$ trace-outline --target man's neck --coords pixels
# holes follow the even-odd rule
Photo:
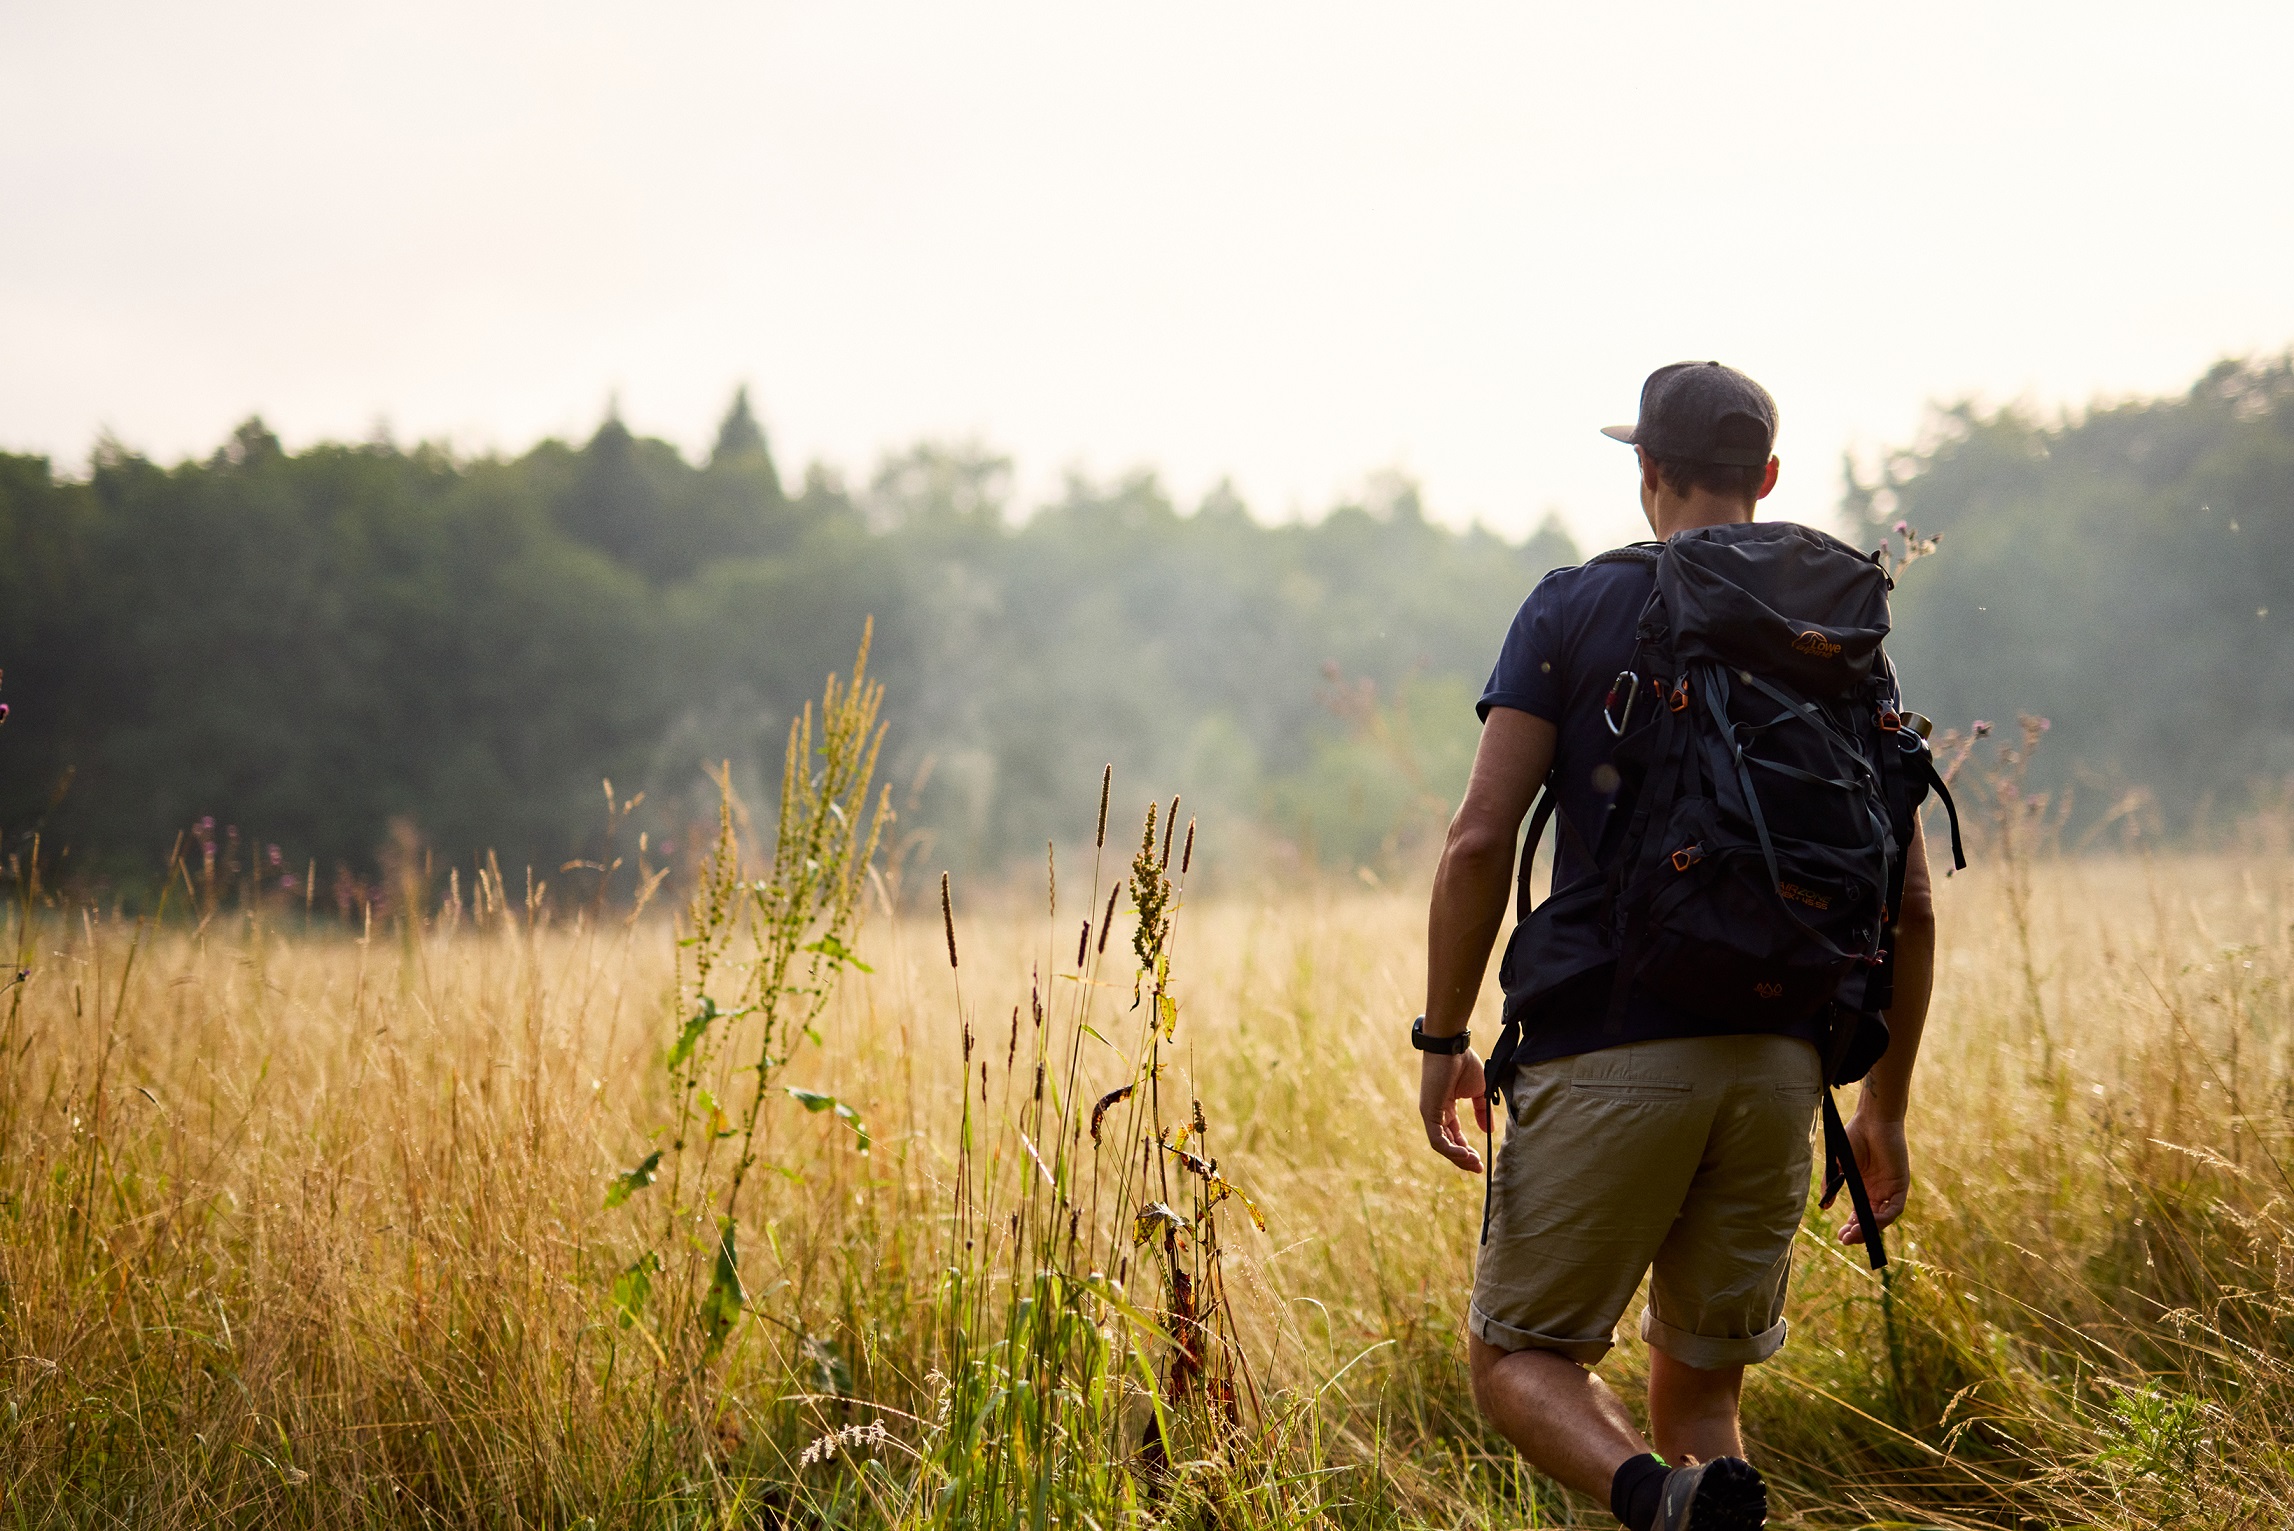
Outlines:
[[[1753,503],[1699,490],[1686,497],[1677,498],[1669,494],[1660,494],[1649,514],[1657,540],[1668,540],[1677,533],[1698,528],[1749,522],[1753,519]]]

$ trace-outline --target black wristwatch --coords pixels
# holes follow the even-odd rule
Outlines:
[[[1450,1037],[1433,1037],[1426,1035],[1423,1029],[1424,1015],[1414,1018],[1410,1035],[1412,1046],[1422,1052],[1449,1055],[1463,1054],[1470,1046],[1470,1031],[1462,1031]]]

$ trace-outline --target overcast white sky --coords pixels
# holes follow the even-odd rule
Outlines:
[[[977,435],[1016,456],[1032,495],[1072,464],[1098,474],[1153,463],[1187,501],[1227,474],[1263,516],[1316,511],[1382,466],[1418,475],[1437,514],[1524,531],[1552,506],[1591,542],[1621,540],[1637,520],[1623,453],[1594,428],[1631,414],[1641,376],[1663,361],[1718,356],[1761,377],[1781,401],[1782,512],[1821,520],[1837,496],[1840,452],[1908,439],[1929,400],[1968,393],[2047,404],[2182,388],[2212,359],[2294,342],[2293,8],[2283,4],[1575,5],[740,3],[125,3],[0,1],[0,445],[80,464],[99,429],[162,458],[209,451],[233,422],[259,410],[292,444],[373,430],[516,451],[546,433],[586,437],[614,394],[632,425],[701,449],[736,382],[750,383],[789,477],[817,455],[863,475],[880,451],[924,435]]]

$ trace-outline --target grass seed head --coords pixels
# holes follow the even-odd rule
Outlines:
[[[1130,884],[1133,903],[1139,917],[1133,943],[1141,971],[1153,971],[1167,934],[1170,885],[1164,873],[1169,845],[1168,834],[1164,841],[1164,857],[1157,858],[1155,831],[1160,804],[1150,803],[1146,816],[1140,850],[1134,860]]]
[[[958,967],[957,945],[953,927],[952,904],[949,873],[944,870],[940,882],[941,901],[948,953],[952,970]]]

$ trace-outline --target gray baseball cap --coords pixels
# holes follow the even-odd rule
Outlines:
[[[1678,363],[1657,369],[1646,379],[1641,395],[1638,420],[1635,424],[1604,427],[1602,433],[1618,441],[1641,446],[1658,458],[1751,467],[1764,465],[1771,455],[1777,426],[1777,407],[1766,389],[1748,376],[1716,361]]]

